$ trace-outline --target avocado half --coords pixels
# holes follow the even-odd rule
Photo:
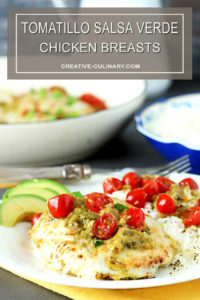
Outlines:
[[[2,200],[2,201],[6,201],[11,197],[21,194],[33,194],[46,199],[47,200],[57,195],[69,193],[69,191],[66,187],[59,183],[53,180],[47,179],[33,179],[35,180],[31,180],[23,182],[17,185],[16,187],[8,189],[4,194]]]
[[[10,198],[9,197],[9,201],[1,202],[0,207],[0,224],[4,226],[11,227],[15,225],[17,223],[21,221],[26,221],[31,219],[31,218],[34,214],[43,212],[47,211],[46,199],[43,198],[35,195],[25,194],[20,194],[22,195],[17,195]]]
[[[47,211],[47,201],[51,198],[56,196],[60,194],[70,194],[69,190],[61,184],[55,181],[48,179],[36,179],[23,182],[19,184],[15,187],[9,189],[4,193],[2,201],[0,205],[0,225],[10,227],[21,221],[26,221],[31,219],[34,214],[43,212]]]

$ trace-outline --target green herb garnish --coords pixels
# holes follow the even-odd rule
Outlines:
[[[52,116],[53,119],[64,118],[65,118],[65,113],[61,108],[59,109],[58,109],[54,116]]]
[[[63,93],[58,89],[54,89],[53,92],[53,97],[56,99],[61,99],[59,98],[63,97]]]
[[[38,94],[39,99],[42,99],[46,98],[47,94],[47,90],[44,88],[42,88],[39,92],[39,96]]]
[[[34,111],[28,111],[27,115],[26,113],[26,118],[29,119],[33,118],[36,114],[36,112]]]
[[[94,239],[94,243],[95,247],[97,247],[103,245],[104,243],[102,240],[98,239]]]
[[[32,94],[35,94],[36,90],[33,88],[31,88],[29,92]]]
[[[118,203],[117,202],[114,206],[117,210],[118,208],[119,213],[125,212],[123,211],[130,209],[128,207],[122,204]]]
[[[55,114],[54,116],[50,116],[49,119],[51,121],[57,120],[58,118]]]
[[[148,234],[149,235],[151,235],[150,230],[149,228],[145,228],[145,229],[141,231],[144,232]]]
[[[66,118],[71,118],[80,116],[79,115],[79,113],[77,112],[70,112],[72,113],[68,113],[64,116],[66,116]]]
[[[75,197],[80,199],[84,199],[84,197],[81,192],[77,191],[77,192],[70,193]]]
[[[67,101],[66,103],[68,107],[69,106],[70,106],[74,104],[74,101],[75,103],[77,99],[74,97],[70,96]]]
[[[48,116],[51,115],[50,111],[43,111],[44,114]]]

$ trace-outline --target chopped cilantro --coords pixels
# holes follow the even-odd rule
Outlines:
[[[149,235],[151,235],[150,230],[149,228],[145,228],[145,229],[141,231],[144,232],[148,234]]]
[[[74,97],[70,96],[67,101],[66,103],[68,107],[69,106],[70,106],[74,104],[74,101],[75,103],[77,99]]]
[[[77,192],[70,193],[77,198],[82,199],[84,199],[84,197],[81,192],[77,191]]]
[[[118,203],[117,202],[114,206],[117,210],[118,208],[119,213],[121,213],[130,208],[128,208],[128,207],[122,204]]]
[[[102,240],[98,239],[95,238],[94,241],[95,248],[96,247],[103,245],[104,243]]]

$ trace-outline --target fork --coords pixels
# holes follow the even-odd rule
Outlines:
[[[61,166],[56,167],[38,168],[40,167],[32,168],[20,168],[0,167],[0,187],[10,186],[14,185],[18,182],[25,180],[35,179],[42,178],[65,179],[81,179],[88,178],[94,174],[102,174],[107,175],[107,174],[120,171],[116,169],[101,169],[93,168],[89,165],[73,164],[68,164]],[[132,171],[136,172],[140,175],[145,174],[155,174],[161,176],[169,176],[173,172],[190,172],[191,168],[190,162],[188,154],[175,160],[163,165],[154,167],[142,168],[131,168]]]
[[[191,165],[189,157],[189,155],[184,155],[177,159],[165,164],[153,167],[141,168],[140,167],[128,168],[129,169],[139,174],[140,175],[146,174],[153,175],[153,174],[161,176],[168,176],[173,172],[181,173],[182,172],[186,172],[184,173],[191,171]],[[97,173],[108,173],[120,171],[119,169],[113,169],[115,170],[107,169],[98,169],[94,168],[93,170],[92,168],[92,174]]]

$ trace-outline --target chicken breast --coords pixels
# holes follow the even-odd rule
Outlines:
[[[115,280],[128,279],[149,278],[154,276],[159,267],[164,267],[169,265],[172,261],[176,253],[176,243],[166,235],[163,230],[162,225],[158,223],[149,216],[145,216],[145,223],[143,228],[137,229],[131,228],[120,222],[116,233],[110,238],[105,240],[101,246],[95,247],[94,240],[92,234],[92,227],[97,217],[95,213],[89,212],[83,204],[79,205],[76,204],[76,208],[65,219],[53,219],[48,212],[43,214],[29,232],[30,237],[36,246],[39,256],[48,267],[55,270],[64,272],[66,274],[89,279],[111,279]],[[113,214],[117,215],[116,209],[113,208]]]

